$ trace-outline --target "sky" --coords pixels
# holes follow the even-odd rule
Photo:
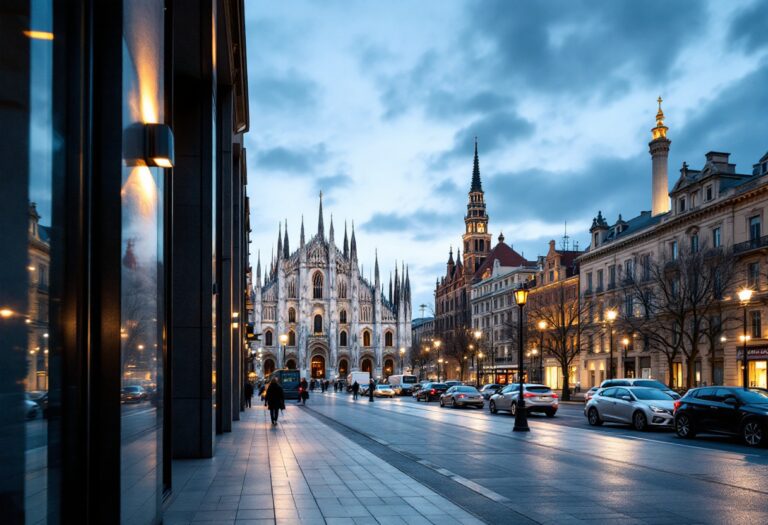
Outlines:
[[[472,170],[474,136],[478,141],[481,176],[494,242],[501,231],[506,242],[530,260],[546,253],[550,238],[561,244],[566,223],[571,242],[587,247],[592,219],[600,209],[612,224],[620,213],[626,220],[651,207],[650,133],[661,95],[671,142],[669,159],[670,187],[676,182],[683,161],[698,170],[709,150],[729,152],[738,172],[747,174],[768,148],[768,1],[567,0],[542,2],[413,0],[365,1],[338,0],[274,2],[247,0],[246,24],[251,128],[246,137],[252,217],[252,258],[260,251],[264,268],[276,246],[278,224],[287,220],[291,249],[297,248],[302,214],[308,238],[317,230],[318,193],[323,192],[326,234],[332,213],[339,247],[345,225],[354,222],[360,263],[368,277],[377,252],[385,286],[396,263],[409,265],[415,318],[433,308],[435,280],[445,274],[449,249],[460,247]]]

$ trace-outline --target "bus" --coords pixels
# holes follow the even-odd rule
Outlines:
[[[408,395],[412,393],[417,381],[417,377],[414,375],[390,375],[387,380],[388,384],[390,384],[397,395]]]
[[[300,372],[297,370],[279,369],[266,376],[266,385],[269,385],[273,377],[277,377],[277,382],[282,386],[285,399],[298,399],[299,397]]]

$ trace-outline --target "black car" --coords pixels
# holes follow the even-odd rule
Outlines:
[[[447,384],[442,383],[430,382],[432,383],[427,383],[417,392],[416,397],[416,401],[423,399],[428,402],[432,400],[440,399],[440,397],[448,388]]]
[[[680,399],[675,402],[675,428],[677,435],[683,438],[693,438],[698,433],[714,433],[738,436],[749,446],[768,446],[768,390],[755,388],[746,389],[739,387],[716,386],[691,389]]]

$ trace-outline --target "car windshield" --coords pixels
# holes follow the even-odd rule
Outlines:
[[[416,376],[403,376],[402,381],[402,383],[411,384],[415,384],[417,379]]]
[[[747,403],[764,404],[768,403],[768,390],[756,389],[750,389],[745,391],[740,389],[738,392],[738,396],[743,402]]]
[[[388,385],[377,385],[377,389],[383,390],[387,390],[392,388]]]
[[[446,384],[440,383],[432,383],[431,386],[431,388],[436,389],[440,388],[441,389],[446,389],[448,388]]]
[[[652,380],[639,380],[635,381],[633,386],[653,388],[655,389],[668,390],[669,388],[664,384],[658,381]]]
[[[507,385],[502,391],[502,393],[509,393],[515,391],[519,388],[519,385]]]
[[[549,387],[543,386],[529,386],[525,389],[530,392],[543,393],[547,393],[551,391]]]
[[[136,386],[129,386],[124,388],[124,390],[127,392],[136,392],[140,391],[140,387]]]
[[[471,393],[479,393],[476,388],[467,386],[456,387],[456,391],[460,392]]]
[[[656,389],[636,389],[631,391],[635,396],[638,400],[659,400],[670,401],[674,399],[671,396],[660,390]]]

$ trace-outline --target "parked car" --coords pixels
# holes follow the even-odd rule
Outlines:
[[[450,388],[455,386],[459,386],[463,385],[463,382],[458,380],[448,380],[443,382]]]
[[[454,408],[468,406],[474,406],[482,409],[484,406],[484,401],[480,392],[474,386],[468,386],[461,385],[448,388],[440,397],[440,407],[448,405]]]
[[[121,403],[139,403],[147,399],[147,394],[143,387],[135,385],[137,386],[127,386],[122,388],[121,393]]]
[[[768,390],[756,388],[745,389],[741,387],[716,386],[690,389],[681,399],[675,401],[674,422],[677,435],[683,438],[693,438],[699,433],[714,433],[738,436],[749,446],[768,446]]]
[[[500,391],[505,385],[499,384],[487,384],[480,387],[480,391],[482,395],[485,400],[489,400],[492,395]]]
[[[559,402],[558,395],[545,385],[537,384],[523,384],[523,396],[527,413],[544,413],[548,417],[554,417],[559,407]],[[515,415],[517,407],[517,402],[519,390],[519,384],[512,384],[506,386],[498,393],[491,396],[489,403],[490,413],[495,414],[501,411],[508,411]]]
[[[386,384],[378,384],[375,388],[373,393],[374,397],[395,397],[395,391],[390,385]]]
[[[595,386],[591,388],[586,392],[584,397],[585,405],[592,399],[595,394],[600,388],[599,386]]]
[[[605,422],[628,424],[641,431],[650,427],[673,428],[673,413],[675,399],[665,392],[656,388],[644,387],[611,387],[599,390],[585,406],[584,412],[590,425],[595,426],[601,425]]]
[[[30,400],[25,398],[24,401],[25,416],[27,420],[32,420],[37,418],[40,408],[38,404]]]
[[[416,400],[419,401],[423,399],[428,402],[435,399],[439,399],[442,394],[449,388],[443,383],[430,382],[425,384],[422,389],[417,392],[416,396]]]
[[[42,412],[44,418],[48,417],[48,391],[31,391],[27,393],[27,398],[37,404]]]
[[[620,379],[612,379],[606,380],[601,383],[600,388],[619,387],[625,387],[630,386],[656,388],[663,391],[671,396],[675,399],[679,399],[681,395],[677,392],[665,384],[656,380],[639,378],[624,378]]]

